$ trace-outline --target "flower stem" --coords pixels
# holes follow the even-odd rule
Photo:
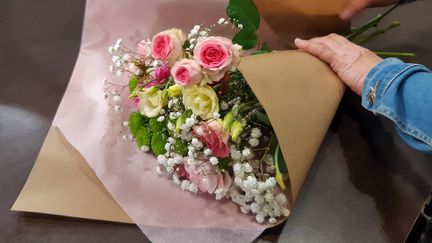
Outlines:
[[[373,18],[365,24],[358,28],[355,28],[350,31],[352,32],[344,36],[351,41],[353,40],[360,35],[366,31],[374,27],[378,27],[376,26],[381,22],[384,17],[390,13],[399,6],[399,2],[398,4],[396,4],[391,8],[384,13],[385,14],[380,14]]]
[[[414,53],[396,52],[389,52],[375,51],[375,55],[376,54],[381,57],[385,58],[390,57],[414,57],[417,55]]]

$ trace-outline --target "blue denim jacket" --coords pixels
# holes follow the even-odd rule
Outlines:
[[[398,59],[394,58],[388,58],[376,65],[368,74],[365,81],[362,96],[362,106],[376,114],[382,115],[393,121],[400,136],[411,146],[418,150],[425,152],[432,152],[432,72],[422,65],[405,63]]]

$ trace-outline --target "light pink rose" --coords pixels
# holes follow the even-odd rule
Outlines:
[[[221,120],[212,120],[205,122],[201,122],[193,128],[193,132],[196,137],[200,140],[205,143],[207,147],[211,150],[213,155],[220,158],[224,158],[229,156],[229,152],[228,144],[229,134],[223,127]]]
[[[231,40],[223,37],[217,37],[211,36],[209,37],[205,37],[198,39],[197,43],[194,50],[194,58],[198,63],[204,67],[204,70],[212,81],[219,81],[229,69],[234,69],[238,66],[240,58],[241,52],[241,46],[237,45],[233,45]]]
[[[188,178],[192,183],[196,184],[201,192],[207,192],[211,194],[216,192],[216,190],[219,190],[216,199],[220,199],[224,197],[226,193],[232,184],[231,177],[227,171],[222,172],[218,172],[217,168],[208,161],[200,161],[197,165],[193,165],[185,164],[185,169],[188,175]]]
[[[176,83],[183,86],[196,84],[200,83],[203,77],[203,73],[202,72],[201,67],[195,60],[187,59],[183,59],[180,61],[175,63],[171,71],[173,76]]]
[[[142,40],[142,41],[138,43],[137,48],[137,52],[140,56],[140,60],[141,58],[143,60],[148,58],[151,57],[152,52],[151,49],[151,42],[148,40]]]
[[[182,50],[184,42],[185,42],[186,38],[183,32],[179,29],[174,28],[169,30],[164,31],[157,34],[153,37],[152,42],[151,49],[153,58],[159,60],[166,61],[171,67],[177,60],[181,58],[183,50]]]

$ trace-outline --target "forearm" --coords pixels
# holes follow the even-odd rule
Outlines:
[[[397,59],[391,58],[383,61],[377,65],[369,72],[365,81],[362,96],[362,105],[367,109],[373,112],[384,116],[392,120],[402,138],[411,146],[421,151],[432,152],[432,74],[430,70],[418,64],[410,64],[404,63]]]

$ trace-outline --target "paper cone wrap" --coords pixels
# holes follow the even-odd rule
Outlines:
[[[297,199],[304,180],[311,166],[313,160],[326,133],[340,101],[344,91],[344,85],[328,66],[311,55],[297,51],[281,51],[268,54],[249,56],[244,58],[239,68],[267,113],[277,137],[288,168],[293,202]]]

